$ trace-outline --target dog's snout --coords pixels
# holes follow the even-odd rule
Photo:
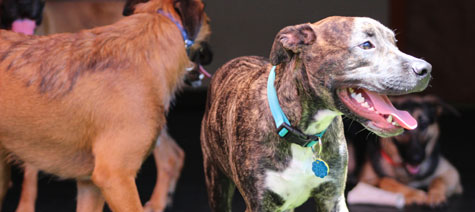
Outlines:
[[[418,152],[420,153],[414,153],[410,154],[407,162],[412,165],[419,165],[423,161],[425,157],[424,153]]]
[[[431,74],[430,73],[432,69],[432,65],[427,62],[422,60],[414,62],[411,66],[412,70],[412,71],[417,75],[421,77],[425,77],[426,75]]]

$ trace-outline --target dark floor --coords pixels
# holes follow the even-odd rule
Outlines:
[[[202,160],[199,137],[199,128],[204,107],[205,91],[188,91],[178,97],[175,108],[169,115],[168,121],[170,133],[186,152],[186,162],[176,192],[173,205],[168,211],[189,212],[209,211],[202,167]],[[475,108],[461,109],[462,117],[448,117],[443,119],[441,128],[442,149],[446,156],[460,171],[465,191],[463,195],[451,198],[447,207],[435,209],[416,207],[406,207],[403,211],[411,212],[430,211],[475,212],[475,175],[473,171],[475,159],[475,145],[472,130],[475,130]],[[63,211],[74,211],[76,190],[75,183],[69,180],[60,181],[53,177],[41,174],[39,184],[39,194],[36,208],[38,212]],[[153,158],[149,157],[145,162],[137,178],[137,184],[143,203],[150,197],[155,181],[156,174]],[[7,212],[14,211],[18,202],[21,182],[21,174],[18,169],[13,168],[13,185],[8,193],[3,206],[3,211]],[[361,206],[350,206],[350,211],[363,212],[391,212],[401,211],[393,208],[385,207]],[[233,204],[234,211],[244,211],[244,204],[237,193]],[[295,211],[315,211],[313,203],[309,201]]]

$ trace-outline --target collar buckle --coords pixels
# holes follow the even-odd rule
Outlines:
[[[283,138],[288,141],[292,143],[294,143],[304,147],[311,147],[315,145],[320,139],[320,137],[316,135],[307,135],[301,132],[297,129],[292,127],[285,123],[283,123],[277,128],[277,132],[281,138]]]

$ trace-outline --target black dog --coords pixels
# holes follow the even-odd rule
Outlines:
[[[3,0],[0,4],[0,28],[5,29],[12,29],[13,31],[22,32],[26,34],[33,34],[34,30],[37,26],[41,24],[42,18],[42,13],[45,2],[44,0]]]

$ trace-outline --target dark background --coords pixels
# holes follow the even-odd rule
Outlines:
[[[449,116],[441,120],[441,140],[443,153],[460,171],[465,191],[464,195],[451,198],[448,207],[436,209],[436,211],[475,211],[475,176],[472,162],[475,162],[473,131],[475,127],[475,88],[473,66],[475,59],[475,45],[472,37],[475,33],[475,0],[454,0],[450,1],[434,0],[316,0],[206,0],[206,10],[211,19],[211,24],[213,32],[211,42],[215,55],[214,62],[206,68],[212,72],[227,61],[238,56],[249,55],[267,56],[276,33],[285,26],[309,22],[315,22],[325,17],[334,15],[353,16],[369,16],[396,30],[399,47],[405,52],[418,57],[422,57],[433,65],[433,79],[430,86],[424,93],[438,95],[448,103],[456,107],[461,113],[461,117]],[[202,168],[202,159],[199,141],[199,129],[206,96],[205,87],[198,89],[187,89],[178,96],[175,106],[168,116],[170,133],[186,152],[185,167],[178,185],[173,206],[169,211],[209,211]],[[76,190],[74,181],[56,179],[48,175],[42,174],[40,178],[37,211],[74,211]],[[154,161],[149,156],[138,176],[137,183],[143,202],[150,197],[156,177]],[[13,185],[8,194],[3,207],[4,211],[14,211],[18,200],[22,174],[16,168],[13,173]],[[350,211],[398,211],[392,208],[362,206],[352,206]],[[244,211],[244,205],[237,194],[234,211]],[[295,211],[314,211],[310,202]],[[403,211],[429,211],[429,208],[409,207]]]

